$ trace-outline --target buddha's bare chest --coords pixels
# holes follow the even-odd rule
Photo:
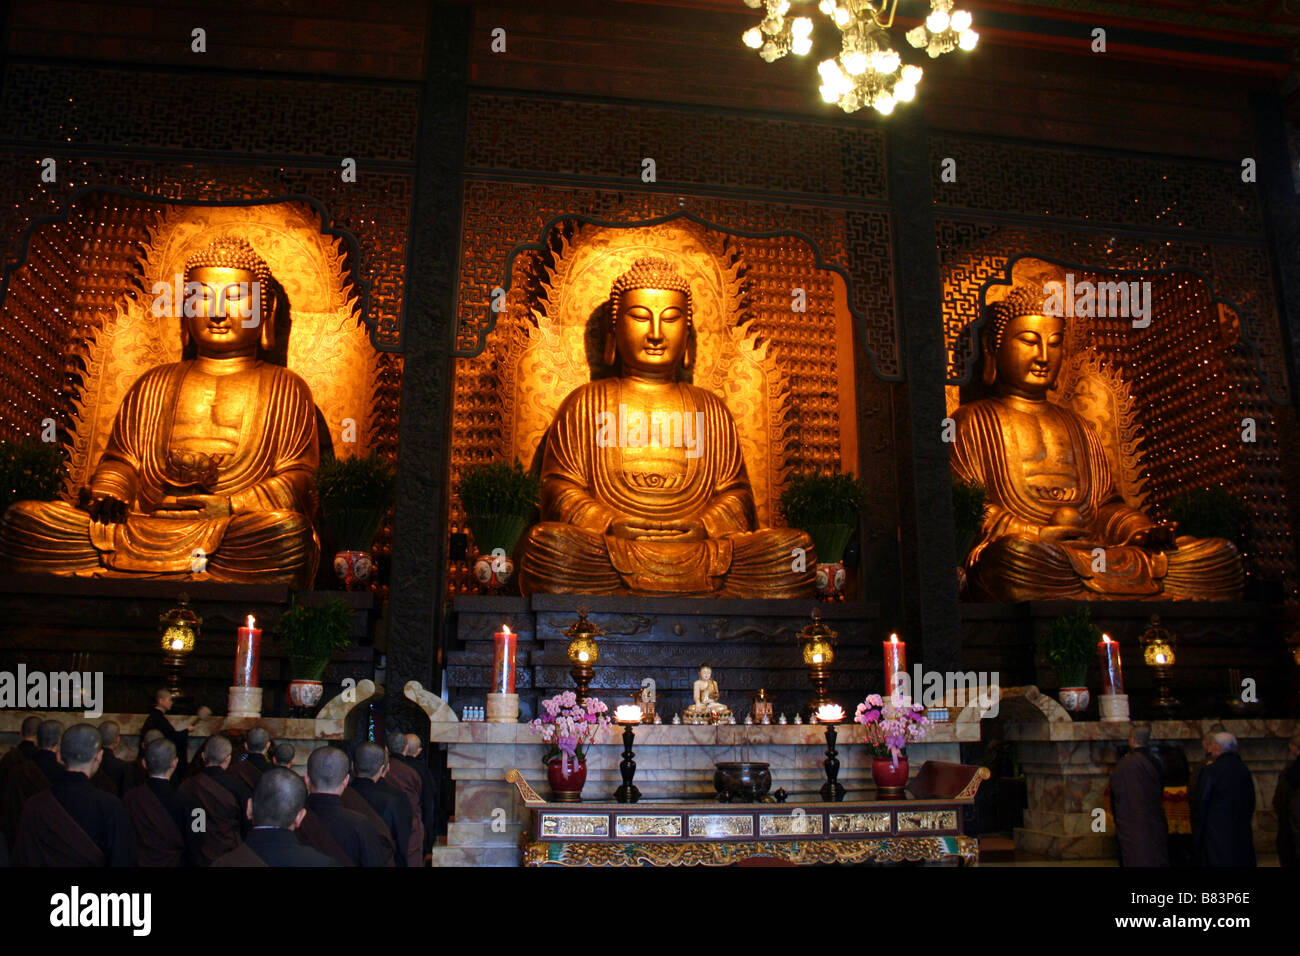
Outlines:
[[[257,398],[257,375],[213,376],[191,371],[184,379],[174,407],[173,421],[168,445],[177,450],[231,453],[236,449],[246,414]]]
[[[1081,481],[1080,459],[1083,451],[1076,447],[1075,435],[1058,414],[1049,408],[1040,413],[1033,414],[1017,410],[1004,411],[1003,423],[1011,439],[1009,444],[1026,482],[1034,493],[1046,499],[1058,499],[1065,493],[1078,489]]]

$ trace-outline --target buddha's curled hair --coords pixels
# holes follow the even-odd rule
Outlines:
[[[1027,315],[1043,315],[1046,301],[1045,293],[1032,287],[1019,285],[1000,301],[991,304],[986,308],[987,320],[985,332],[994,353],[999,349],[1007,326],[1013,319]]]
[[[688,281],[669,260],[657,257],[647,256],[636,259],[630,269],[617,277],[611,287],[610,302],[610,314],[611,324],[617,317],[622,295],[630,289],[662,289],[682,292],[687,298],[687,321],[691,324],[693,317],[692,299]]]
[[[186,274],[194,269],[208,267],[241,269],[252,273],[255,279],[265,288],[269,288],[272,279],[269,266],[245,239],[233,236],[223,236],[212,241],[207,247],[192,254],[187,258],[185,268]]]

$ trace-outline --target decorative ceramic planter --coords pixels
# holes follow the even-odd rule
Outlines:
[[[291,706],[300,710],[309,710],[320,705],[323,695],[323,683],[317,680],[294,679],[288,684],[288,698]]]
[[[909,763],[906,757],[900,756],[895,763],[888,757],[872,757],[872,775],[878,798],[883,799],[899,798],[903,796],[909,775]]]
[[[504,590],[514,575],[515,565],[510,557],[503,555],[480,554],[474,565],[474,574],[481,592],[490,593],[498,593]]]
[[[563,755],[550,758],[547,764],[548,781],[552,791],[553,799],[558,802],[581,802],[581,792],[585,784],[587,773],[587,766],[585,758],[578,758]]]
[[[1072,714],[1081,713],[1087,710],[1091,700],[1088,688],[1077,685],[1077,687],[1061,687],[1058,698],[1063,707]]]
[[[337,553],[334,558],[333,567],[336,575],[347,590],[364,589],[368,584],[373,572],[373,559],[370,552],[345,550]]]
[[[844,599],[844,589],[846,577],[846,570],[843,563],[827,564],[818,563],[815,568],[816,594],[821,601],[840,601]]]

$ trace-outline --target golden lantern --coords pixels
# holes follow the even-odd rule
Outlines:
[[[572,666],[571,673],[577,685],[577,696],[580,701],[587,696],[591,680],[594,678],[594,667],[599,657],[599,647],[596,638],[605,634],[600,628],[587,620],[588,609],[581,606],[578,610],[578,618],[564,633],[570,639],[566,648],[566,655]]]
[[[1145,664],[1153,669],[1156,688],[1156,696],[1153,706],[1156,710],[1165,714],[1171,714],[1181,704],[1172,694],[1170,688],[1171,672],[1176,660],[1176,635],[1161,625],[1159,615],[1152,615],[1147,627],[1139,637],[1139,642],[1143,649],[1143,657]]]
[[[188,655],[192,652],[201,633],[202,619],[188,605],[188,595],[183,592],[178,595],[178,605],[159,616],[160,645],[163,652],[163,667],[168,689],[176,699],[183,697],[179,684],[180,673],[186,665]]]
[[[814,715],[821,706],[835,703],[827,695],[827,686],[830,676],[830,666],[834,660],[835,646],[838,634],[821,620],[819,612],[814,611],[812,623],[804,627],[796,637],[802,645],[802,655],[804,663],[809,669],[809,675],[815,691],[815,696],[806,706],[809,715]]]

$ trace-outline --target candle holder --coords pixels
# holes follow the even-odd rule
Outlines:
[[[810,716],[815,714],[821,706],[834,703],[827,694],[827,686],[829,682],[837,637],[837,633],[831,629],[821,620],[819,612],[814,610],[812,623],[804,627],[797,636],[802,645],[802,657],[809,670],[810,680],[814,687],[815,695],[806,706],[805,710]]]
[[[624,748],[620,765],[621,784],[614,793],[615,800],[620,803],[636,803],[641,797],[640,791],[633,783],[636,767],[633,750],[634,738],[634,728],[640,723],[642,716],[640,708],[635,705],[622,705],[616,711],[615,722],[623,727],[622,740]]]
[[[572,665],[570,672],[577,686],[576,696],[580,702],[589,695],[589,687],[595,675],[594,667],[599,657],[599,648],[596,638],[604,634],[603,630],[587,620],[588,609],[581,606],[578,610],[578,618],[564,633],[569,639],[565,654]]]
[[[178,595],[178,605],[159,616],[159,626],[160,642],[163,653],[163,669],[167,688],[173,696],[176,709],[183,711],[190,702],[188,696],[183,693],[180,687],[180,676],[187,664],[188,656],[193,650],[201,633],[203,620],[188,605],[188,594],[183,592]]]
[[[839,720],[832,720],[819,715],[819,719],[825,724],[826,754],[824,765],[827,781],[821,788],[820,793],[823,802],[841,802],[846,792],[845,787],[837,780],[840,767],[836,746],[837,738],[837,726],[843,718],[842,711]]]
[[[1163,715],[1171,715],[1182,705],[1173,695],[1170,688],[1173,667],[1176,660],[1176,636],[1161,625],[1159,615],[1152,615],[1148,626],[1138,638],[1143,650],[1144,662],[1153,669],[1156,688],[1156,697],[1152,705],[1154,710]]]

